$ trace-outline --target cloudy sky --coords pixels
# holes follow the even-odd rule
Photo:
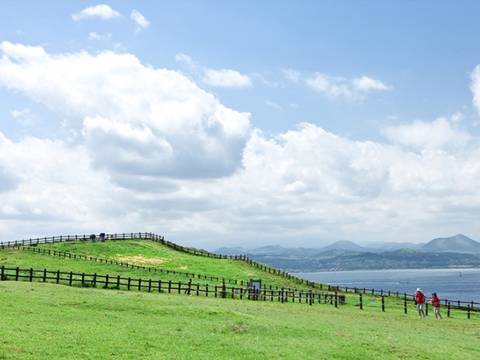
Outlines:
[[[435,237],[462,233],[480,239],[480,58],[478,2],[405,2],[362,1],[326,2],[255,1],[235,2],[217,1],[133,2],[7,1],[0,4],[0,240],[11,240],[34,236],[98,232],[149,231],[165,235],[171,240],[200,247],[281,245],[290,246],[320,246],[341,238],[360,242],[425,241]]]

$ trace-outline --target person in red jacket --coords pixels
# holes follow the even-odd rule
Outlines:
[[[423,292],[420,288],[417,288],[415,295],[415,300],[417,308],[419,313],[419,317],[421,318],[425,318],[425,296]]]
[[[430,302],[434,310],[435,315],[436,319],[442,319],[442,317],[440,313],[440,300],[436,293],[433,293]]]

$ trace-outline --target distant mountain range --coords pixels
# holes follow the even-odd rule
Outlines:
[[[480,267],[480,243],[462,234],[454,236],[434,239],[424,244],[402,243],[388,243],[371,245],[367,247],[359,245],[353,242],[342,240],[321,248],[288,248],[275,245],[249,249],[239,247],[218,249],[217,253],[229,255],[246,254],[256,260],[262,262],[291,271],[316,271],[339,270],[413,268],[441,268]]]

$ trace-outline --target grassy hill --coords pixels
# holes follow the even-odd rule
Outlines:
[[[251,278],[260,278],[266,284],[277,287],[294,288],[308,288],[307,284],[301,284],[296,281],[254,267],[243,261],[228,259],[218,259],[195,255],[175,250],[165,245],[156,242],[145,240],[120,240],[93,243],[80,241],[37,245],[38,249],[61,251],[76,254],[98,257],[141,266],[176,271],[184,273],[200,274],[219,278],[215,282],[219,283],[221,278],[232,279],[246,282]],[[184,280],[192,276],[177,275],[170,273],[155,273],[137,268],[129,268],[110,264],[52,256],[19,250],[17,248],[0,250],[0,264],[39,269],[47,268],[53,270],[116,274],[135,277],[154,277],[159,279],[176,280]],[[207,279],[195,278],[195,282],[203,282]]]
[[[408,314],[404,315],[402,298],[384,297],[384,313],[380,296],[362,294],[363,311],[359,306],[360,294],[346,294],[346,304],[334,307],[329,299],[321,297],[318,288],[313,289],[319,295],[312,306],[306,305],[305,301],[281,303],[272,295],[269,301],[255,301],[217,298],[182,294],[169,294],[164,290],[149,294],[144,286],[141,290],[124,291],[125,287],[104,289],[87,287],[82,289],[78,283],[71,287],[39,282],[35,279],[31,282],[0,281],[0,307],[2,316],[0,323],[0,359],[95,359],[99,358],[120,359],[195,359],[199,358],[232,359],[297,359],[388,359],[409,358],[428,359],[477,359],[480,355],[480,350],[477,345],[480,339],[480,315],[474,312],[468,321],[465,311],[452,309],[451,318],[436,322],[432,315],[423,321],[416,318],[414,304],[408,302]],[[142,240],[122,240],[101,242],[77,242],[44,244],[31,248],[43,253],[14,249],[0,249],[0,265],[15,267],[116,275],[135,278],[180,281],[185,281],[193,274],[204,274],[220,279],[224,278],[246,282],[250,278],[259,278],[269,286],[312,290],[308,285],[261,269],[244,261],[206,257],[175,250],[157,242]],[[193,281],[219,285],[220,280],[196,277]],[[166,270],[193,273],[189,275],[166,273]],[[79,259],[79,256],[95,257],[98,261]],[[130,263],[129,267],[107,262]],[[155,268],[164,272],[151,272]]]

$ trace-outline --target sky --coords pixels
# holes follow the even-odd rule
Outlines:
[[[319,247],[337,240],[364,242],[424,242],[433,238],[461,233],[480,240],[480,85],[479,2],[465,0],[461,6],[452,1],[393,2],[377,1],[174,1],[98,2],[86,1],[3,1],[0,5],[0,241],[60,234],[146,231],[165,235],[169,240],[210,249],[225,246],[251,247],[269,245]]]

